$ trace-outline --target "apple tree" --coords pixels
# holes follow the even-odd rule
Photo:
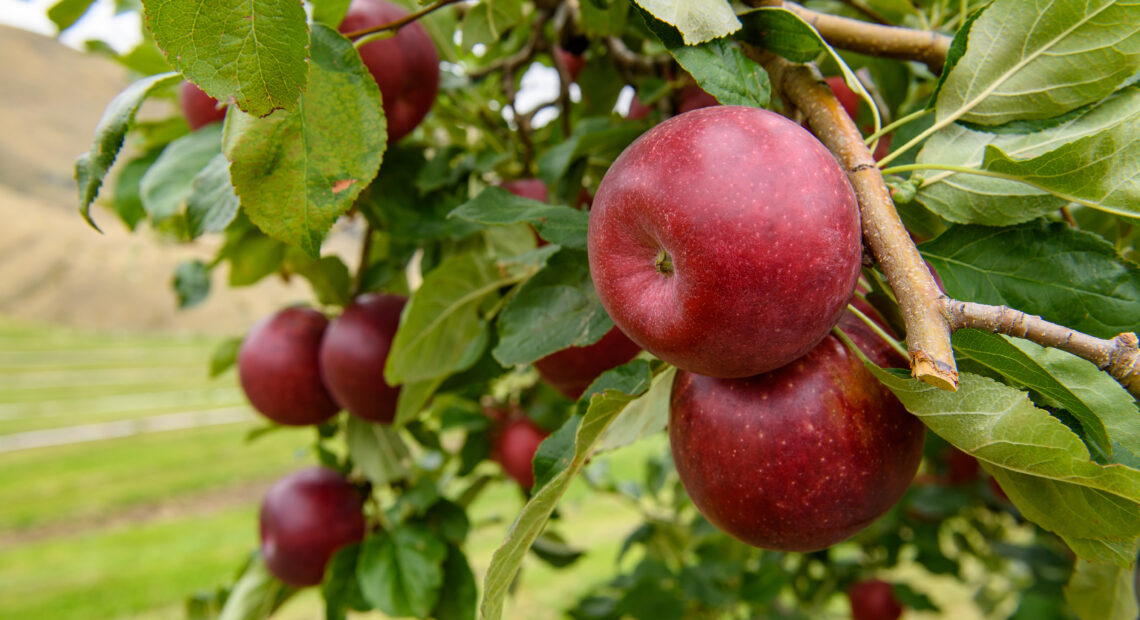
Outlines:
[[[235,364],[251,404],[274,425],[312,425],[314,467],[281,480],[262,506],[262,544],[231,588],[190,600],[194,617],[264,618],[302,587],[320,585],[330,619],[372,608],[394,617],[500,619],[525,556],[565,567],[582,555],[559,537],[558,503],[573,480],[628,502],[645,518],[624,540],[613,575],[588,588],[566,614],[575,619],[817,617],[895,618],[905,609],[939,609],[921,589],[881,579],[891,568],[917,564],[932,578],[1000,578],[1005,587],[977,586],[973,602],[990,616],[1134,618],[1137,541],[1140,536],[1140,265],[1140,6],[1127,0],[979,1],[483,0],[391,4],[383,0],[142,0],[145,42],[125,55],[92,41],[90,51],[113,56],[138,78],[106,107],[91,148],[75,165],[81,215],[93,226],[122,225],[186,243],[211,234],[223,240],[214,260],[184,262],[172,277],[182,307],[201,302],[215,285],[246,286],[268,277],[303,278],[313,286],[310,307],[286,308],[221,347],[210,364],[216,374]],[[489,484],[516,484],[528,499],[489,564],[474,566],[466,551],[470,504]],[[667,430],[672,448],[646,460],[641,480],[618,480],[599,457]],[[359,238],[356,257],[321,250],[332,231]],[[65,29],[91,2],[61,2],[50,14]],[[147,100],[170,102],[171,114],[137,113]],[[522,77],[556,75],[543,90]]]

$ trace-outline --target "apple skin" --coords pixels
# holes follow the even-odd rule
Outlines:
[[[529,418],[521,415],[508,420],[496,434],[492,448],[492,459],[499,463],[507,475],[514,480],[525,490],[530,490],[534,484],[533,459],[539,446],[549,433],[535,425]]]
[[[290,307],[263,319],[250,329],[240,348],[237,363],[240,382],[247,397],[255,409],[269,419],[280,424],[298,426],[318,424],[330,418],[340,410],[323,384],[319,367],[319,347],[328,322],[324,315],[315,310],[302,307]]]
[[[554,52],[558,55],[572,82],[576,82],[587,63],[583,55],[575,53],[559,46]]]
[[[283,582],[300,587],[316,585],[322,581],[328,561],[339,548],[363,540],[365,533],[365,521],[363,513],[363,499],[355,487],[336,471],[322,467],[312,467],[292,473],[278,480],[265,495],[260,510],[260,528],[261,552],[270,571]]]
[[[885,513],[901,498],[914,477],[922,457],[924,428],[833,334],[828,336],[804,357],[778,370],[745,379],[717,379],[679,370],[672,388],[669,429],[672,453],[681,481],[700,512],[715,526],[745,543],[765,549],[805,552],[823,549],[847,539]],[[902,365],[906,363],[851,314],[839,323],[852,340],[878,365]]]
[[[395,417],[400,387],[389,385],[384,378],[384,368],[407,298],[396,295],[362,295],[347,307],[341,315],[332,321],[321,344],[319,355],[321,375],[326,386],[336,402],[351,414],[364,419],[383,424],[391,424]]]
[[[186,81],[181,84],[179,91],[179,100],[182,111],[187,122],[193,131],[211,123],[224,121],[226,110],[224,106],[220,106],[218,101],[207,94],[191,82]]]
[[[590,270],[601,302],[620,330],[652,354],[684,370],[717,377],[747,377],[778,368],[806,354],[835,324],[852,295],[860,271],[862,234],[855,196],[836,160],[810,133],[780,115],[756,108],[718,105],[671,118],[643,134],[622,153],[603,178],[590,212],[588,238]]]
[[[360,57],[380,88],[387,122],[388,143],[393,144],[408,134],[424,119],[434,103],[439,87],[439,54],[422,24],[415,22],[402,26],[394,37],[372,41],[359,48]],[[409,14],[403,7],[383,0],[352,0],[348,10],[338,29],[341,33],[348,33],[392,22]]]
[[[631,102],[629,110],[625,117],[629,120],[641,120],[650,116],[654,109],[653,107],[645,105],[636,95]]]
[[[902,614],[903,608],[900,602],[894,595],[893,587],[890,583],[877,579],[858,582],[850,586],[847,593],[851,605],[852,615],[852,620],[897,620]]]
[[[702,89],[697,85],[693,84],[683,88],[679,94],[679,99],[678,114],[683,114],[697,109],[720,105],[716,98]]]
[[[851,119],[856,119],[861,101],[860,96],[853,91],[847,84],[845,80],[842,76],[834,76],[824,79],[848,115]]]
[[[500,186],[515,195],[544,203],[548,201],[548,189],[544,182],[539,179],[533,178],[524,178],[501,183]]]
[[[541,377],[558,391],[571,400],[577,400],[595,379],[604,372],[632,360],[642,349],[615,326],[596,343],[582,347],[572,347],[562,350],[538,360],[534,364]]]

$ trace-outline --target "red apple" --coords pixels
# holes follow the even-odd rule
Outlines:
[[[893,587],[890,583],[880,580],[866,580],[851,585],[847,592],[852,612],[852,620],[896,620],[902,615],[903,607],[894,594]]]
[[[191,82],[186,81],[181,84],[179,91],[179,102],[184,115],[191,129],[196,130],[210,123],[223,121],[227,110],[215,99],[211,97]]]
[[[539,446],[548,434],[525,416],[518,416],[506,422],[496,435],[492,449],[492,458],[500,463],[505,473],[517,482],[523,488],[528,490],[534,485],[533,458]]]
[[[630,120],[641,120],[648,117],[652,113],[654,108],[646,105],[636,96],[632,100],[626,118]]]
[[[314,467],[292,473],[279,480],[270,489],[261,503],[260,518],[261,552],[270,571],[283,582],[300,587],[316,585],[322,581],[328,561],[339,548],[363,540],[365,532],[365,521],[363,513],[363,500],[356,488],[337,472],[323,467]]]
[[[535,362],[535,367],[544,380],[561,393],[572,400],[578,399],[595,379],[604,372],[629,361],[637,355],[641,349],[615,326],[596,343],[582,347],[571,347],[547,356]]]
[[[845,80],[842,76],[834,76],[824,79],[833,92],[848,115],[848,116],[855,120],[860,107],[861,99],[847,84]]]
[[[548,202],[548,190],[544,182],[536,178],[524,178],[501,183],[500,186],[515,195],[537,201],[542,202]]]
[[[694,110],[702,108],[720,105],[716,98],[702,89],[697,85],[693,84],[685,87],[680,91],[679,98],[678,114],[682,114]]]
[[[834,335],[829,335],[804,357],[777,370],[745,379],[717,379],[679,370],[672,389],[669,430],[672,453],[682,483],[700,512],[719,529],[749,544],[766,549],[807,552],[829,547],[860,531],[890,509],[900,499],[914,477],[922,457],[924,428]],[[881,365],[902,365],[906,362],[852,315],[846,315],[839,325],[872,360]]]
[[[395,143],[412,131],[426,116],[435,100],[439,83],[439,56],[433,42],[421,24],[414,22],[402,27],[394,37],[372,41],[359,48],[361,58],[380,88],[386,117],[389,144]],[[347,13],[339,28],[340,33],[348,33],[390,23],[407,15],[407,11],[401,6],[382,0],[352,0]]]
[[[296,426],[318,424],[332,417],[339,409],[322,382],[318,354],[322,337],[328,324],[326,317],[316,310],[300,307],[290,307],[264,319],[251,328],[240,348],[237,364],[241,385],[247,397],[258,412],[277,423]]]
[[[554,52],[558,55],[566,69],[571,81],[576,82],[587,63],[583,55],[574,53],[559,46]]]
[[[778,114],[751,107],[717,106],[686,113],[663,122],[641,136],[622,153],[603,178],[590,213],[588,241],[590,269],[601,302],[620,330],[652,354],[687,371],[718,377],[744,377],[775,369],[803,356],[830,331],[853,294],[861,263],[861,228],[855,196],[836,160],[810,133]]]
[[[959,486],[972,483],[980,477],[981,469],[977,459],[951,445],[944,455],[944,461],[946,468],[946,483],[952,486]]]
[[[394,420],[400,387],[389,385],[384,378],[384,368],[406,299],[397,295],[363,295],[345,308],[344,312],[331,323],[323,339],[319,353],[321,374],[324,382],[336,402],[353,415],[378,423],[389,424]]]

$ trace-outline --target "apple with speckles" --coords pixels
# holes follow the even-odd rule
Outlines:
[[[762,109],[736,106],[713,106],[673,117],[642,135],[619,156],[602,180],[590,213],[588,236],[589,263],[598,296],[619,329],[646,350],[681,369],[716,377],[747,377],[778,368],[806,354],[830,331],[852,296],[861,264],[861,231],[857,201],[845,175],[830,152],[808,132],[782,116]]]
[[[595,343],[581,347],[570,347],[545,357],[535,362],[535,367],[543,379],[566,397],[576,401],[596,378],[604,372],[632,360],[642,349],[615,327]]]
[[[683,485],[699,510],[713,525],[744,542],[765,549],[802,552],[821,550],[848,538],[888,511],[902,496],[913,479],[922,457],[924,428],[837,337],[830,334],[807,355],[775,371],[743,379],[717,379],[679,370],[672,388],[669,427],[672,454]],[[879,366],[905,366],[905,361],[853,315],[845,314],[839,326]]]

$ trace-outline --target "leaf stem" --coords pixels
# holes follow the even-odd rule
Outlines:
[[[347,39],[354,40],[369,35],[389,30],[396,30],[427,15],[444,6],[461,1],[459,0],[437,0],[436,2],[418,11],[409,14],[395,21],[348,33],[344,35]]]
[[[954,173],[969,174],[1021,183],[1030,186],[1071,202],[1101,210],[1105,208],[1096,202],[1083,198],[1058,192],[1054,189],[1025,178],[989,170],[959,166],[934,163],[917,163],[885,168],[882,174],[897,174],[901,172],[928,170],[935,170],[948,171]],[[923,187],[929,183],[924,182]]]
[[[905,358],[909,357],[908,353],[901,343],[884,330],[880,325],[852,304],[848,304],[847,309],[854,314],[899,354]]]
[[[869,145],[883,136],[897,129],[902,126],[933,112],[933,109],[921,109],[912,113],[902,117],[894,121],[868,136],[864,140],[865,144]],[[884,171],[885,175],[888,172]]]

